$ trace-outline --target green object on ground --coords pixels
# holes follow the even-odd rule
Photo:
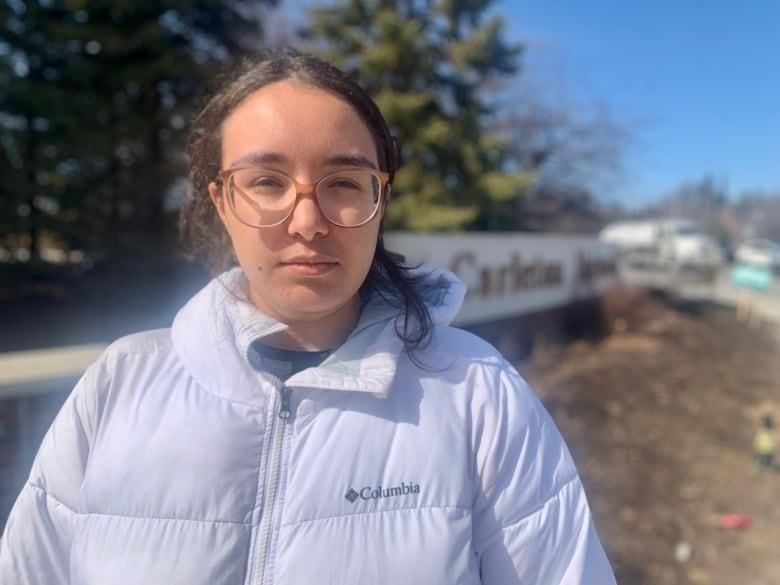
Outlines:
[[[730,280],[734,286],[742,288],[748,288],[762,292],[769,290],[772,284],[772,273],[768,267],[764,267],[746,264],[738,264],[732,271],[730,275]]]

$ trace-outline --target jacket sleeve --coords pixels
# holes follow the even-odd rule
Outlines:
[[[569,452],[551,418],[519,375],[507,364],[501,373],[497,388],[480,411],[475,414],[475,494],[473,524],[473,542],[479,561],[482,584],[488,585],[615,585],[615,579],[595,529],[584,491]]]
[[[11,511],[0,544],[0,585],[64,585],[69,583],[69,561],[73,518],[88,456],[96,407],[88,390],[89,371],[79,382],[59,412],[44,438],[33,464],[30,475]]]

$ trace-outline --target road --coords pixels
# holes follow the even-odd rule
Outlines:
[[[704,287],[690,287],[681,291],[684,297],[693,299],[700,298],[721,304],[732,306],[736,306],[739,289],[731,284],[729,280],[730,266],[720,271],[717,281],[712,285]],[[780,278],[776,275],[774,279],[772,289],[765,293],[754,293],[759,303],[760,311],[764,319],[771,321],[780,327]]]
[[[730,279],[731,266],[725,266],[719,273],[714,283],[705,285],[678,285],[674,276],[662,271],[655,271],[621,266],[621,277],[627,283],[636,286],[647,286],[669,291],[685,300],[692,301],[708,301],[729,306],[736,306],[739,289],[731,284]],[[753,293],[758,301],[762,318],[778,325],[778,331],[780,335],[780,276],[775,275],[771,290],[765,293]]]

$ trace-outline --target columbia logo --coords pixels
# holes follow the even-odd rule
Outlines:
[[[363,500],[376,500],[384,498],[420,493],[420,486],[412,482],[408,483],[402,482],[400,485],[389,488],[383,488],[381,485],[374,487],[367,486],[358,491],[350,487],[344,497],[352,504],[359,498]]]

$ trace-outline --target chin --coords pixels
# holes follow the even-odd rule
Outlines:
[[[285,319],[295,321],[314,321],[329,317],[343,310],[347,310],[357,297],[357,295],[348,296],[326,295],[319,294],[309,289],[303,291],[299,291],[285,299],[284,303],[277,305],[280,315]]]

